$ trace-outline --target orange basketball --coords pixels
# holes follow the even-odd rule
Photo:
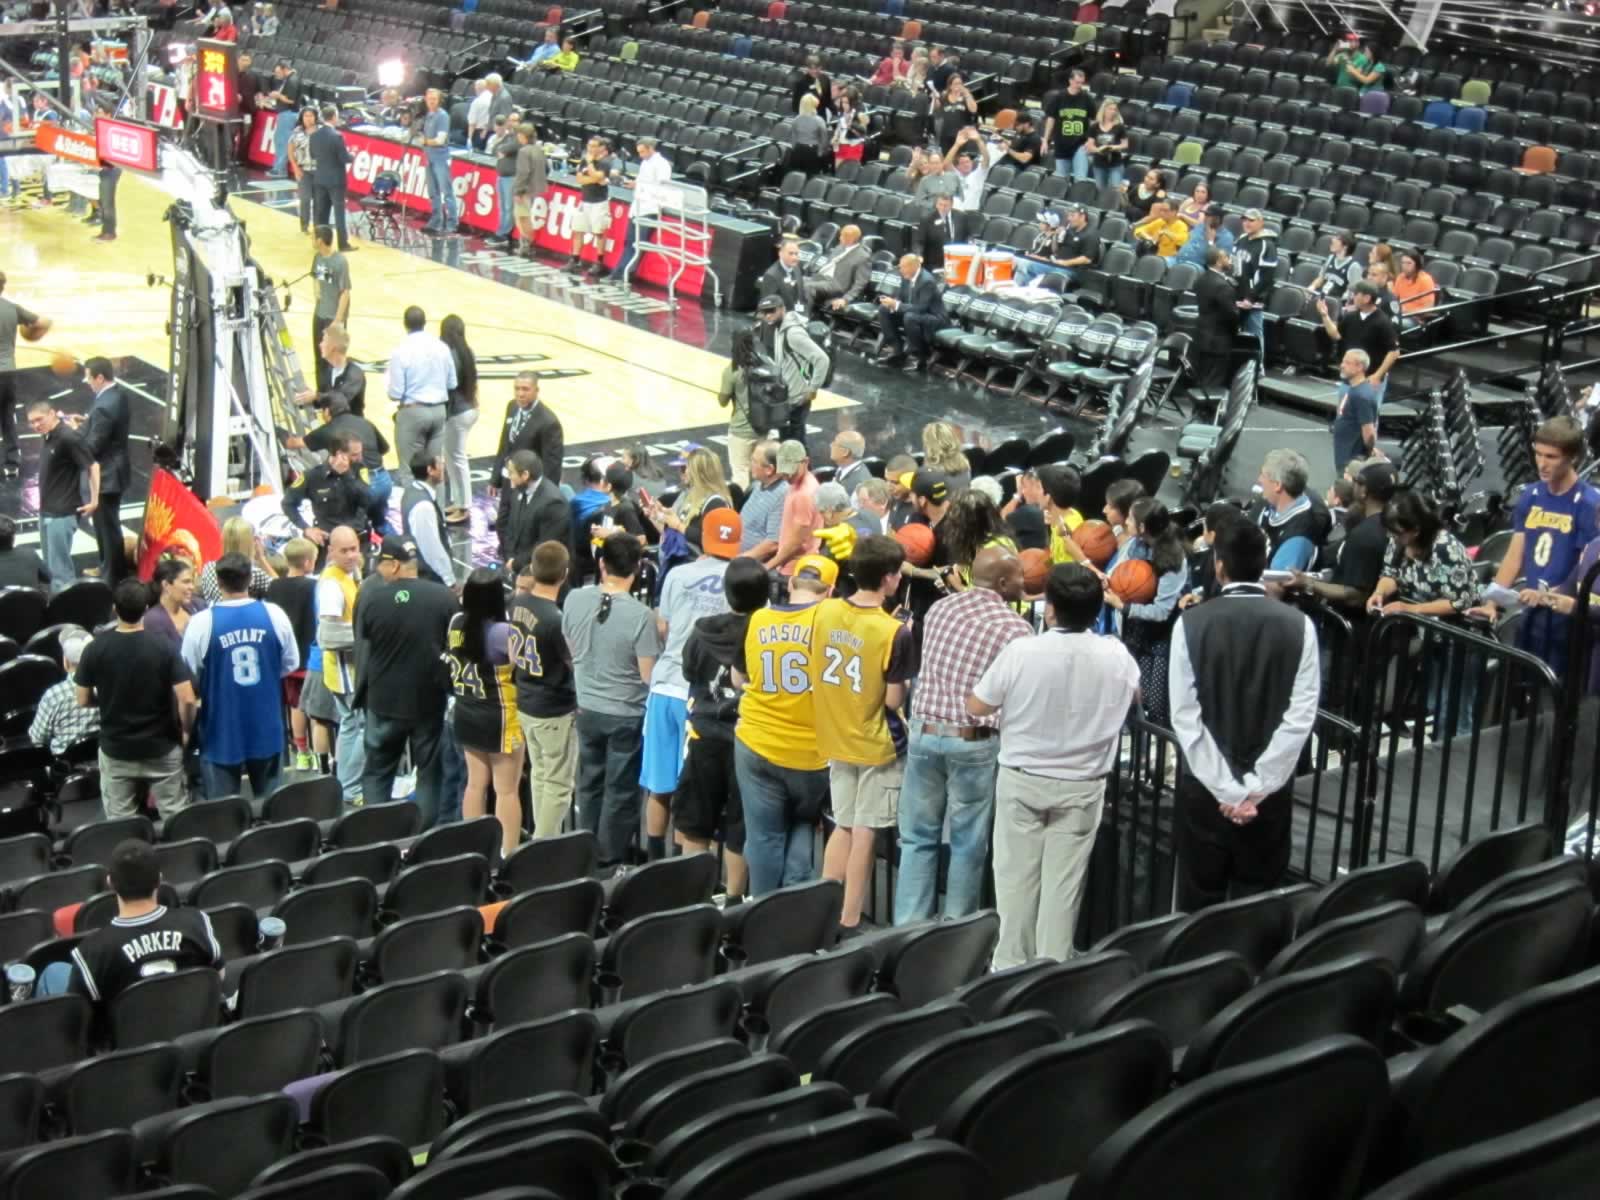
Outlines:
[[[1154,568],[1148,561],[1140,559],[1128,559],[1117,566],[1109,576],[1109,587],[1127,604],[1146,604],[1154,600],[1157,590],[1157,576]]]
[[[74,375],[79,367],[77,361],[70,353],[59,351],[52,355],[50,366],[53,373],[59,376],[65,377]]]
[[[50,319],[42,317],[30,324],[19,326],[19,332],[27,342],[36,342],[48,333],[52,325]]]
[[[1089,520],[1080,525],[1072,534],[1074,541],[1088,555],[1095,566],[1103,568],[1115,554],[1117,547],[1117,540],[1114,532],[1106,522],[1099,520]]]
[[[906,560],[914,566],[925,567],[931,564],[935,547],[935,536],[933,531],[928,525],[913,523],[902,526],[894,535],[904,551]]]
[[[1031,548],[1020,552],[1019,557],[1023,570],[1024,593],[1033,596],[1042,595],[1052,566],[1052,561],[1049,552],[1043,549]]]

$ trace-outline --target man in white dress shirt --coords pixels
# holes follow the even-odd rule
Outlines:
[[[615,282],[626,282],[638,239],[638,220],[659,218],[663,205],[662,188],[671,181],[671,162],[658,152],[655,138],[641,136],[635,144],[639,159],[638,171],[633,184],[634,192],[623,250],[610,278]]]
[[[1222,590],[1216,598],[1182,613],[1171,637],[1169,684],[1171,719],[1187,769],[1179,778],[1174,826],[1177,861],[1177,908],[1187,912],[1272,888],[1281,883],[1291,855],[1293,771],[1315,721],[1320,685],[1318,646],[1313,622],[1297,609],[1268,598],[1259,581],[1267,560],[1267,535],[1253,523],[1241,522],[1218,533],[1215,544],[1215,577]]]

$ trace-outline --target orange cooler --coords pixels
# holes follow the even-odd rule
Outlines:
[[[947,286],[960,286],[977,282],[977,267],[979,262],[976,247],[970,244],[960,243],[950,243],[945,246],[945,270],[944,279]]]
[[[1008,285],[1013,282],[1015,267],[1015,256],[1012,252],[990,251],[983,254],[983,282],[986,287],[994,287],[998,285]]]

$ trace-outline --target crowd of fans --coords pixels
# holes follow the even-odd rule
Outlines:
[[[192,550],[176,545],[146,581],[119,582],[114,625],[60,637],[69,680],[43,697],[30,736],[55,752],[95,734],[106,815],[131,815],[143,790],[164,817],[196,798],[272,791],[287,767],[335,774],[348,804],[415,802],[426,825],[492,812],[501,821],[504,851],[575,822],[596,832],[605,869],[668,853],[668,831],[684,850],[720,845],[732,899],[810,877],[812,833],[830,807],[833,829],[820,870],[846,884],[843,926],[860,923],[881,830],[898,830],[903,862],[893,908],[897,922],[933,915],[939,843],[948,837],[947,916],[979,906],[997,793],[1007,765],[1065,784],[1101,783],[1127,714],[1181,731],[1184,698],[1171,674],[1175,631],[1182,615],[1264,570],[1271,595],[1310,595],[1360,626],[1375,612],[1494,616],[1507,591],[1485,587],[1441,515],[1378,454],[1356,458],[1319,494],[1301,453],[1283,448],[1265,456],[1252,509],[1222,500],[1200,514],[1194,541],[1168,506],[1126,479],[1109,487],[1100,513],[1082,512],[1079,471],[1062,463],[1021,472],[1010,496],[995,477],[974,476],[954,428],[938,421],[923,428],[921,455],[874,459],[858,431],[840,430],[820,481],[802,441],[748,437],[748,482],[729,481],[721,456],[698,446],[684,452],[675,490],[637,455],[592,457],[561,485],[560,423],[519,378],[503,424],[499,564],[458,567],[436,504],[439,457],[415,451],[398,520],[368,564],[373,528],[345,523],[368,511],[363,494],[330,517],[310,492],[313,523],[271,553],[243,519],[225,524],[222,558],[196,568]],[[1593,539],[1600,497],[1575,479],[1582,431],[1558,418],[1537,433],[1542,478],[1518,512],[1541,541],[1508,554],[1499,575],[1530,582],[1509,600],[1556,621],[1573,606],[1578,558]],[[1023,870],[1025,899],[1006,881],[996,877],[1013,954],[1063,944],[1060,923],[1022,940],[1038,893],[1059,918],[1063,867]],[[1093,636],[1093,691],[1047,702],[1030,681],[1056,628]],[[1553,657],[1565,640],[1537,617],[1522,624],[1530,648]],[[332,453],[359,489],[361,448],[347,437]],[[1474,696],[1465,688],[1439,723],[1468,728]],[[1058,718],[1066,702],[1104,736],[1098,741]],[[736,406],[742,389],[736,360],[723,389]],[[1012,792],[1032,812],[1049,797]],[[446,548],[436,572],[424,544]],[[1131,563],[1147,586],[1123,587]],[[1037,842],[1006,846],[1007,864]]]

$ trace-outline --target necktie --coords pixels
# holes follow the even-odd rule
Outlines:
[[[947,241],[953,241],[954,237],[953,224],[953,215],[947,214],[946,218],[947,230]]]
[[[514,440],[518,437],[528,418],[530,410],[518,406],[513,411],[510,426],[510,439]]]

